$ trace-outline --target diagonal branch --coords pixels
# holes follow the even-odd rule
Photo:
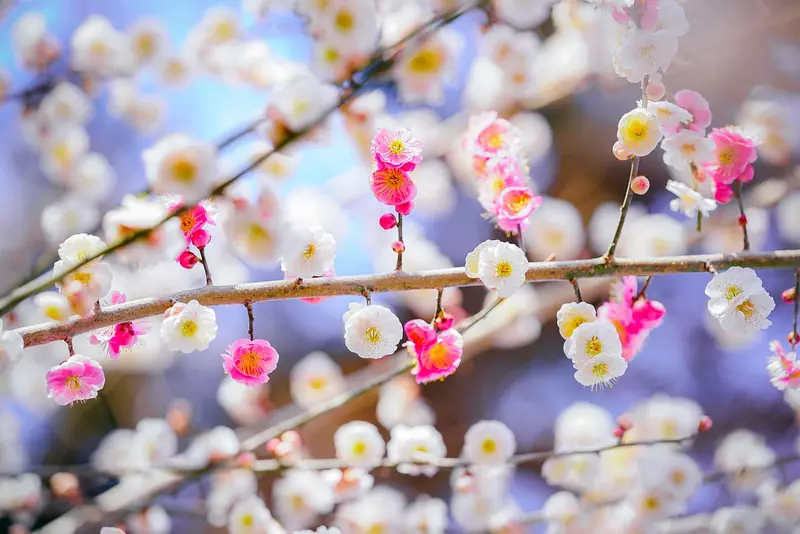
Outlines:
[[[209,286],[180,292],[164,297],[141,299],[106,308],[92,315],[54,324],[50,323],[17,329],[23,337],[26,347],[48,343],[104,327],[160,314],[177,302],[196,300],[204,306],[228,305],[262,301],[345,295],[362,295],[365,289],[371,293],[480,285],[479,281],[468,277],[462,267],[413,273],[395,272],[384,274],[260,282],[228,286]],[[720,270],[735,266],[758,268],[796,268],[800,263],[800,250],[786,250],[759,254],[755,253],[695,255],[638,260],[619,259],[609,264],[603,258],[569,261],[528,263],[527,281],[550,280],[564,280],[615,275],[634,275],[645,276],[677,273],[708,272],[710,266]]]

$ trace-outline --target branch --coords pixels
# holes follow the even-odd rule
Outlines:
[[[228,305],[262,301],[345,295],[362,295],[365,289],[371,293],[480,285],[480,281],[468,277],[462,267],[412,273],[398,272],[383,274],[259,282],[229,286],[209,286],[180,292],[164,297],[145,298],[106,308],[92,315],[55,324],[49,323],[16,329],[23,337],[26,347],[44,344],[112,325],[161,314],[175,303],[196,300],[204,306]],[[726,255],[720,254],[665,257],[646,260],[619,259],[607,264],[604,258],[570,261],[529,263],[526,279],[530,281],[551,280],[564,280],[614,275],[634,275],[645,276],[677,273],[708,272],[710,266],[720,270],[735,266],[759,268],[796,268],[800,263],[800,250],[784,250],[764,254],[745,253]]]
[[[266,151],[238,172],[211,190],[206,197],[211,198],[221,195],[228,187],[261,164],[272,155],[297,141],[325,122],[333,113],[346,104],[365,88],[372,79],[385,73],[393,64],[408,42],[425,34],[430,34],[456,20],[469,11],[486,3],[489,0],[476,0],[432,19],[408,34],[393,45],[375,52],[361,69],[357,70],[343,85],[345,89],[337,103],[326,110],[309,126],[301,130],[289,132],[275,144],[271,150]],[[0,316],[9,312],[18,304],[27,298],[47,289],[71,273],[90,263],[149,235],[170,220],[181,215],[193,206],[185,205],[166,216],[152,226],[132,233],[73,266],[59,275],[45,274],[14,290],[0,300]]]

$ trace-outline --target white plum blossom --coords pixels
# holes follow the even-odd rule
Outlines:
[[[408,534],[444,534],[448,523],[447,514],[447,505],[443,500],[436,498],[432,498],[427,495],[420,495],[407,507],[404,513],[405,519],[405,532]]]
[[[334,497],[333,490],[324,481],[318,472],[295,469],[286,472],[283,477],[275,482],[273,488],[273,509],[277,518],[283,526],[291,531],[306,528],[311,525],[320,514],[325,514],[331,511],[334,505]]]
[[[14,22],[10,30],[11,42],[14,54],[17,60],[23,67],[34,70],[40,70],[46,67],[59,56],[61,49],[60,45],[53,35],[49,34],[47,30],[45,17],[41,13],[35,12],[27,12],[20,15]],[[0,6],[0,19],[2,14]]]
[[[352,466],[363,467],[378,465],[383,458],[385,450],[385,443],[383,438],[375,425],[364,421],[351,421],[338,428],[334,435],[334,442],[337,458]]]
[[[775,306],[775,302],[763,287],[761,281],[752,269],[739,267],[732,267],[726,271],[715,275],[706,287],[705,293],[709,298],[708,309],[711,314],[718,319],[724,330],[734,332],[753,332],[766,328],[772,324],[768,317]]]
[[[101,153],[91,152],[82,155],[77,159],[64,179],[64,184],[73,192],[80,195],[84,198],[96,201],[105,200],[112,191],[116,178],[116,173],[106,157]]]
[[[93,104],[85,92],[72,83],[66,82],[60,82],[43,98],[38,110],[39,116],[46,121],[62,125],[67,124],[83,126],[93,117]]]
[[[396,426],[401,425],[410,426],[431,425],[435,424],[435,414],[420,393],[419,387],[411,377],[411,375],[397,377],[380,388],[378,402],[376,408],[376,416],[379,423],[384,427],[390,430]]]
[[[127,533],[121,530],[122,534],[170,534],[172,531],[172,521],[169,514],[162,506],[154,505],[129,516],[126,521]]]
[[[635,228],[628,228],[635,231],[624,232],[620,245],[620,256],[639,259],[652,257],[681,255],[685,253],[688,247],[686,229],[683,225],[668,215],[661,213],[638,217]]]
[[[693,117],[688,111],[673,103],[665,101],[659,101],[657,102],[649,102],[647,105],[647,111],[654,115],[661,127],[663,131],[670,131],[679,127],[684,123],[691,121]]]
[[[655,115],[647,109],[637,108],[622,116],[618,126],[617,136],[618,142],[626,151],[635,156],[642,157],[651,153],[662,139],[663,135],[661,127]]]
[[[569,338],[570,344],[568,356],[573,362],[576,370],[600,356],[622,357],[622,345],[616,328],[612,323],[603,319],[585,322],[576,327]]]
[[[359,357],[371,359],[381,358],[394,353],[403,336],[403,327],[396,315],[388,308],[378,305],[368,305],[351,314],[345,318],[344,334],[345,344],[350,351],[356,353]]]
[[[281,267],[285,274],[286,278],[309,278],[323,275],[333,268],[336,252],[336,243],[334,237],[319,225],[305,228],[292,228],[287,234],[284,240],[283,254],[281,258]]]
[[[158,17],[148,16],[144,16],[135,21],[126,31],[133,63],[138,67],[158,62],[165,54],[168,48],[168,40],[165,27],[162,21]]]
[[[619,45],[614,51],[613,62],[617,74],[625,78],[632,83],[642,82],[645,77],[654,74],[658,71],[665,71],[676,54],[678,47],[678,41],[675,35],[667,31],[662,30],[653,32],[635,28],[630,28],[623,36]]]
[[[289,382],[291,397],[300,407],[307,410],[335,396],[344,391],[346,385],[341,368],[331,359],[329,355],[321,351],[314,351],[305,356],[293,366],[290,372]]]
[[[487,247],[480,252],[478,267],[479,278],[488,289],[496,291],[499,298],[508,298],[524,284],[528,266],[528,262],[524,252],[518,246],[508,243],[500,243],[493,247]]]
[[[755,492],[766,481],[770,479],[777,456],[774,450],[768,446],[764,437],[746,429],[740,429],[732,432],[723,438],[716,448],[714,455],[714,467],[727,474],[726,481],[731,488],[743,492]]]
[[[672,397],[662,394],[657,394],[633,406],[628,413],[633,426],[626,433],[626,437],[633,441],[673,440],[687,438],[697,433],[697,429],[703,413],[699,405],[693,400],[677,397]]]
[[[800,243],[800,191],[793,191],[784,196],[775,208],[777,228],[781,236],[787,241],[791,243]]]
[[[195,139],[188,135],[178,133],[165,136],[157,144],[143,152],[142,157],[144,162],[146,178],[153,192],[159,194],[176,194],[181,196],[188,202],[195,202],[207,197],[217,176],[216,148],[209,143]]]
[[[421,41],[405,48],[393,67],[393,72],[401,100],[408,105],[425,103],[434,105],[442,102],[444,98],[444,86],[450,81],[457,65],[457,57],[463,45],[461,35],[448,28],[444,28]]]
[[[212,308],[201,306],[197,300],[192,300],[188,303],[177,303],[165,312],[163,321],[161,325],[161,336],[168,349],[188,353],[200,350],[205,350],[216,336],[217,332],[216,314]]]
[[[660,0],[658,7],[658,18],[654,30],[657,31],[664,31],[678,37],[685,35],[689,30],[689,24],[684,9],[679,0]]]
[[[696,218],[698,213],[707,218],[716,208],[718,204],[712,199],[708,199],[698,192],[692,189],[684,183],[673,180],[669,180],[666,186],[667,191],[672,193],[678,197],[670,201],[670,209],[673,211],[679,211],[690,218]]]
[[[556,0],[498,0],[493,6],[499,19],[513,25],[522,30],[534,28],[549,18],[552,5],[556,3]]]
[[[348,56],[369,54],[376,48],[379,33],[378,16],[375,2],[368,0],[332,0],[326,7],[318,21],[318,26],[323,40],[332,45],[342,54]]]
[[[44,208],[41,215],[41,225],[44,235],[51,244],[56,244],[77,233],[90,231],[96,227],[100,220],[100,214],[98,208],[79,195],[73,194],[67,194]]]
[[[433,476],[438,470],[436,466],[428,465],[418,465],[419,463],[434,462],[446,456],[446,448],[442,436],[437,429],[429,425],[425,425],[410,427],[403,425],[399,425],[391,428],[391,438],[387,445],[387,455],[390,462],[399,463],[398,471],[405,474]]]
[[[406,499],[400,491],[386,486],[377,486],[353,502],[346,503],[340,507],[337,513],[335,522],[347,534],[375,532],[402,532],[402,527],[405,521],[405,511]]]
[[[516,442],[513,432],[503,422],[492,420],[484,420],[473,424],[467,431],[464,438],[463,456],[469,461],[478,464],[501,464],[507,461],[514,453],[516,449]]]
[[[268,411],[264,401],[268,392],[268,386],[258,387],[248,386],[224,376],[221,381],[216,394],[217,401],[233,420],[240,424],[251,424],[257,422],[267,415]]]
[[[663,160],[665,164],[681,172],[690,172],[692,164],[697,168],[702,162],[710,161],[713,157],[714,144],[712,140],[697,132],[688,129],[684,129],[674,135],[667,136],[661,143],[661,147],[664,151]]]
[[[475,279],[479,278],[479,265],[480,255],[485,249],[492,248],[503,242],[496,240],[486,240],[481,243],[466,256],[465,263],[465,273],[471,278]]]
[[[266,534],[271,532],[270,528],[274,522],[272,516],[262,500],[256,495],[252,495],[234,504],[231,510],[227,524],[229,534]]]
[[[309,127],[320,118],[332,107],[336,104],[338,96],[337,91],[333,86],[323,83],[311,75],[306,74],[290,81],[283,86],[276,89],[271,98],[269,109],[272,117],[276,120],[286,125],[288,129],[294,132],[299,132]]]
[[[577,367],[577,370],[574,375],[576,380],[581,384],[593,389],[613,385],[617,379],[623,375],[627,369],[627,361],[622,357],[607,353],[602,353]]]
[[[142,198],[135,195],[127,195],[123,198],[120,206],[107,212],[104,216],[102,223],[105,240],[112,244],[127,238],[133,233],[157,226],[168,214],[167,204],[156,198]],[[174,260],[185,246],[185,242],[178,229],[179,220],[173,219],[160,227],[150,232],[148,236],[138,240],[117,251],[116,257],[123,261],[141,264],[155,263],[164,259]]]
[[[42,168],[47,177],[55,183],[60,184],[66,183],[70,173],[75,165],[87,152],[89,148],[89,138],[85,129],[80,125],[65,124],[55,129],[44,141],[41,148],[42,157],[41,162]]]
[[[595,322],[597,319],[597,313],[595,308],[591,304],[584,302],[569,302],[562,305],[556,315],[557,324],[560,334],[565,340],[569,341],[577,328],[585,323]],[[565,352],[568,356],[570,351],[568,344],[565,344]]]
[[[127,41],[124,35],[115,29],[106,18],[98,15],[91,15],[76,29],[72,36],[71,41],[70,61],[73,68],[78,71],[99,76],[111,76],[124,74],[129,70],[131,57],[127,48]]]
[[[245,469],[216,470],[211,474],[210,487],[206,500],[206,519],[211,525],[220,527],[228,524],[231,510],[237,504],[257,494],[258,484],[254,473]]]

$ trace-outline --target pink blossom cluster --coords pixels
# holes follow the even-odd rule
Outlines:
[[[507,120],[498,117],[497,113],[489,111],[471,117],[467,131],[463,140],[463,146],[472,156],[473,166],[479,181],[479,200],[484,208],[499,228],[509,234],[517,234],[529,224],[528,216],[542,204],[542,198],[535,195],[529,185],[527,166],[521,154],[521,142],[519,130]]]
[[[754,176],[754,170],[751,164],[757,160],[756,141],[736,127],[730,126],[721,129],[713,129],[709,137],[714,143],[714,158],[702,164],[704,172],[713,179],[715,187],[715,200],[720,203],[728,203],[733,197],[732,184],[737,180],[743,183],[751,181]]]
[[[89,339],[90,343],[94,345],[105,345],[107,353],[112,359],[116,360],[122,350],[133,347],[139,342],[139,337],[149,331],[149,326],[140,322],[123,322],[97,331],[92,334]],[[116,291],[112,291],[109,296],[108,300],[108,304],[113,305],[121,304],[126,302],[126,295]]]
[[[416,377],[416,383],[422,384],[437,380],[442,380],[455,372],[460,364],[463,351],[463,342],[461,334],[452,327],[453,321],[451,316],[442,321],[434,321],[435,327],[420,319],[408,321],[403,327],[409,340],[405,345],[408,351],[415,359],[415,365],[412,372]]]
[[[180,216],[180,230],[186,242],[186,249],[178,256],[177,260],[180,265],[187,269],[193,268],[201,259],[191,251],[189,246],[193,245],[199,249],[204,249],[209,243],[211,239],[210,232],[206,229],[206,225],[216,225],[216,211],[209,201],[204,201],[184,211]],[[169,206],[173,210],[177,210],[183,207],[183,201],[179,201]]]
[[[787,354],[782,345],[779,341],[774,341],[770,343],[770,349],[773,355],[768,358],[768,363],[767,368],[771,376],[771,382],[778,390],[792,389],[800,387],[800,367],[796,361],[796,353],[794,349]]]
[[[651,331],[660,325],[666,313],[665,307],[658,301],[649,300],[643,295],[637,297],[637,281],[635,276],[626,276],[612,288],[611,300],[598,307],[598,317],[609,321],[616,327],[623,350],[622,356],[627,361],[632,360],[637,354]]]
[[[414,206],[413,201],[417,193],[416,187],[410,174],[422,160],[422,144],[412,136],[408,129],[403,128],[392,131],[385,128],[380,128],[371,143],[371,149],[376,169],[372,174],[370,180],[370,187],[376,199],[386,205],[393,206],[398,214],[409,215]]]

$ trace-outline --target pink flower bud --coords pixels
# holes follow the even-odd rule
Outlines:
[[[395,241],[392,245],[392,250],[396,253],[401,253],[405,251],[405,246],[403,242],[399,241]]]
[[[413,209],[414,205],[413,201],[409,201],[395,206],[398,213],[405,216],[409,215]]]
[[[191,237],[191,241],[193,245],[199,248],[203,248],[207,246],[211,240],[211,235],[207,230],[203,229],[199,229],[192,233]]]
[[[235,460],[235,465],[238,467],[247,468],[251,467],[256,459],[256,457],[254,453],[250,451],[240,453]]]
[[[385,230],[389,230],[397,226],[397,221],[393,213],[386,213],[380,216],[379,222],[381,227]]]
[[[449,329],[453,326],[455,319],[452,315],[446,312],[442,312],[436,319],[435,322],[436,328],[443,331]]]
[[[631,184],[631,188],[634,193],[638,195],[642,195],[646,194],[650,186],[650,182],[645,176],[642,175],[635,177]]]
[[[783,292],[781,297],[784,303],[792,303],[796,300],[796,295],[795,288],[789,288]]]
[[[630,159],[631,155],[619,142],[616,142],[613,147],[613,154],[618,160],[623,161]]]
[[[613,434],[615,438],[620,439],[624,436],[625,430],[619,427],[618,427],[614,430]]]
[[[738,217],[738,222],[740,226],[744,226],[746,225],[748,221],[745,215],[740,215],[739,219]]]
[[[178,256],[177,261],[183,268],[187,269],[191,269],[198,263],[199,259],[197,256],[188,250],[185,250]]]
[[[618,427],[624,431],[630,430],[633,426],[633,422],[629,416],[623,413],[617,420]]]
[[[707,432],[712,428],[713,422],[709,416],[705,415],[700,418],[698,428],[698,432],[702,433]]]
[[[795,341],[797,337],[798,337],[797,332],[791,332],[787,335],[787,339],[788,343],[793,344],[793,345],[797,343]]]
[[[651,83],[647,84],[646,91],[647,96],[650,101],[659,101],[665,97],[666,93],[666,88],[663,83]]]

